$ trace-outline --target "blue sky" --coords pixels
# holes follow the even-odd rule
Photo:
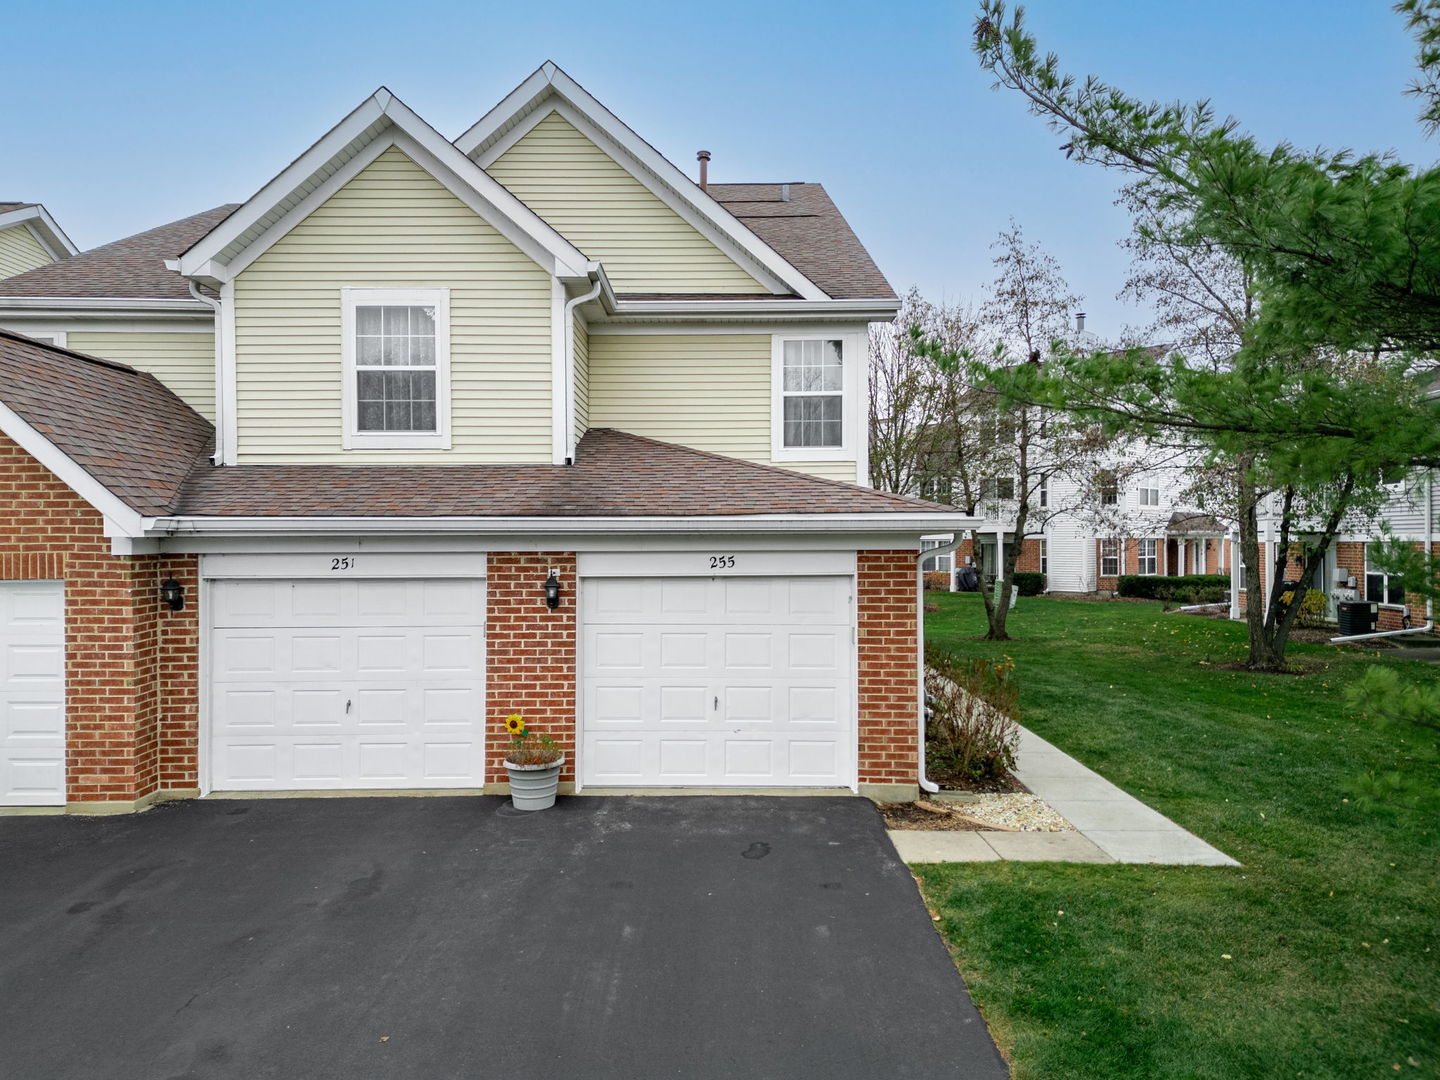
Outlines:
[[[935,300],[974,296],[990,273],[988,244],[1011,217],[1058,257],[1101,334],[1144,316],[1113,298],[1124,279],[1126,218],[1112,203],[1117,177],[1065,161],[1054,136],[1009,92],[994,92],[968,52],[973,3],[904,2],[620,3],[350,2],[346,3],[79,3],[9,0],[3,21],[8,38],[26,44],[0,64],[0,197],[43,201],[83,248],[250,194],[377,86],[384,84],[452,138],[549,57],[682,167],[693,171],[695,149],[711,149],[715,179],[823,181],[898,290],[916,284]],[[1436,146],[1422,139],[1405,88],[1414,50],[1388,0],[1209,0],[1205,3],[1030,0],[1030,27],[1077,73],[1094,73],[1138,95],[1165,99],[1206,97],[1264,140],[1394,150],[1407,161],[1432,163]]]

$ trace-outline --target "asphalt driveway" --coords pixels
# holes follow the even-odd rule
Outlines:
[[[872,805],[848,798],[571,798],[540,814],[518,814],[504,799],[471,797],[213,801],[173,804],[127,818],[0,818],[0,1076],[29,1080],[226,1078],[308,1080],[623,1078],[1002,1078],[1008,1075]]]

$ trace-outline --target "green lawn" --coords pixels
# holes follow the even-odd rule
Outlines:
[[[1159,605],[1026,599],[1011,617],[1012,643],[983,643],[984,615],[977,596],[928,594],[941,608],[927,617],[927,640],[965,656],[1011,656],[1016,660],[1025,725],[1244,864],[1240,869],[998,863],[924,867],[918,873],[952,951],[1018,1080],[1238,1080],[1244,1078],[1440,1076],[1440,881],[1436,821],[1364,810],[1345,800],[1341,784],[1356,772],[1395,766],[1395,749],[1344,710],[1339,690],[1375,658],[1320,646],[1291,646],[1306,675],[1257,676],[1216,667],[1244,657],[1244,629],[1239,624],[1161,612]],[[1426,664],[1397,662],[1414,679],[1440,677]]]

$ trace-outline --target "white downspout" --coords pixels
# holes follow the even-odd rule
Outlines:
[[[222,358],[224,335],[222,324],[221,300],[202,293],[193,279],[186,280],[191,295],[211,308],[213,313],[214,329],[215,429],[215,448],[212,458],[212,465],[222,465],[225,460],[224,431],[225,426],[222,420],[227,406],[225,368]]]
[[[598,279],[589,291],[568,301],[564,307],[565,361],[567,365],[564,379],[565,397],[563,404],[566,429],[566,464],[573,464],[576,448],[575,425],[575,348],[574,311],[580,305],[596,298],[601,291],[602,283]]]
[[[936,548],[922,550],[917,559],[917,694],[918,698],[917,767],[917,778],[920,789],[927,793],[937,793],[941,788],[926,776],[925,743],[925,729],[926,709],[924,652],[925,648],[924,621],[924,574],[922,568],[923,562],[931,558],[949,553],[953,556],[964,540],[963,532],[957,532],[951,542]]]

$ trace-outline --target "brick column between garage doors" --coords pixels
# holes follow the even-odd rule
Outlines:
[[[857,589],[859,692],[859,780],[862,793],[889,799],[914,798],[918,781],[918,642],[917,551],[877,550],[858,552]]]
[[[576,555],[567,551],[534,553],[492,553],[488,554],[486,656],[486,746],[485,779],[487,786],[509,782],[502,760],[510,738],[503,728],[506,716],[519,712],[533,730],[553,738],[565,751],[567,760],[561,774],[562,783],[575,781],[576,688]],[[551,568],[555,570],[562,586],[560,604],[554,611],[546,607],[542,587]]]

